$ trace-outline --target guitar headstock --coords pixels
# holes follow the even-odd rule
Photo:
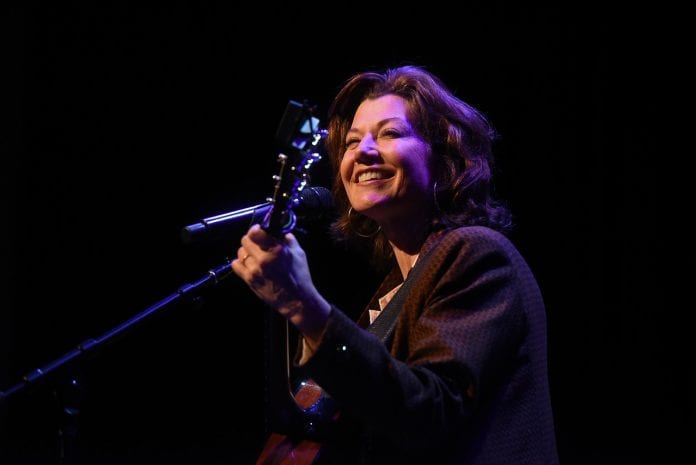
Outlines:
[[[322,158],[320,151],[322,141],[326,136],[326,131],[319,128],[320,120],[313,115],[314,108],[305,103],[300,103],[290,100],[275,137],[288,154],[282,153],[277,156],[280,167],[277,174],[273,176],[274,184],[273,197],[266,199],[273,204],[264,219],[262,227],[272,235],[281,236],[294,229],[296,222],[296,216],[293,210],[300,202],[300,194],[309,183],[309,171],[314,164]]]

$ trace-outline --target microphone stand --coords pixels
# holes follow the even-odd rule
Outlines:
[[[79,361],[96,352],[119,337],[124,336],[142,323],[184,299],[196,300],[203,289],[217,284],[232,273],[229,260],[222,265],[210,269],[206,275],[192,283],[183,285],[175,292],[164,298],[122,323],[96,338],[91,338],[86,340],[61,356],[39,368],[34,369],[23,377],[21,381],[0,392],[0,407],[19,394],[74,365]],[[79,411],[79,402],[81,398],[81,385],[73,376],[62,390],[56,390],[56,394],[62,414],[58,435],[60,464],[74,463],[73,458],[77,436],[77,422]]]

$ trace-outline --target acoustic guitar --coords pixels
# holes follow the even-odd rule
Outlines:
[[[293,379],[290,346],[297,333],[287,321],[274,311],[269,309],[267,323],[266,417],[270,433],[255,465],[318,465],[321,455],[321,439],[328,426],[337,415],[335,403],[312,379]],[[319,129],[319,120],[313,116],[313,107],[290,100],[276,135],[277,140],[289,155],[281,153],[278,157],[280,168],[274,179],[273,197],[269,199],[271,206],[262,223],[264,230],[279,238],[296,227],[296,217],[293,209],[300,203],[302,190],[308,184],[310,168],[322,157],[319,151],[320,144],[327,132]]]

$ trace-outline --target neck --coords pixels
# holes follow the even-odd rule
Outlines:
[[[415,262],[426,239],[431,229],[431,212],[433,207],[425,202],[414,202],[409,203],[408,208],[403,207],[399,210],[390,209],[388,215],[372,217],[380,226],[382,232],[390,244],[403,276],[405,278]]]
[[[401,250],[394,248],[394,253],[396,260],[401,272],[403,278],[406,279],[409,272],[414,265],[418,257],[418,253],[414,254],[405,252]]]
[[[405,280],[409,270],[413,267],[427,236],[429,230],[427,221],[422,223],[411,224],[407,227],[393,228],[383,228],[385,234],[389,241],[398,265]]]

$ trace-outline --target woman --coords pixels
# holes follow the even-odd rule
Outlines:
[[[376,260],[389,262],[393,267],[356,323],[322,297],[313,284],[303,250],[291,232],[278,241],[255,224],[242,239],[232,270],[263,300],[291,322],[304,338],[297,362],[340,407],[336,428],[321,451],[321,463],[377,464],[556,464],[557,456],[547,374],[545,309],[535,278],[514,246],[501,233],[510,228],[510,212],[491,197],[492,129],[482,114],[453,95],[437,77],[420,67],[406,66],[379,72],[364,72],[349,79],[334,99],[329,114],[327,149],[336,173],[333,191],[340,217],[333,226],[337,235],[352,242],[368,244]],[[372,330],[381,320],[386,330]]]

